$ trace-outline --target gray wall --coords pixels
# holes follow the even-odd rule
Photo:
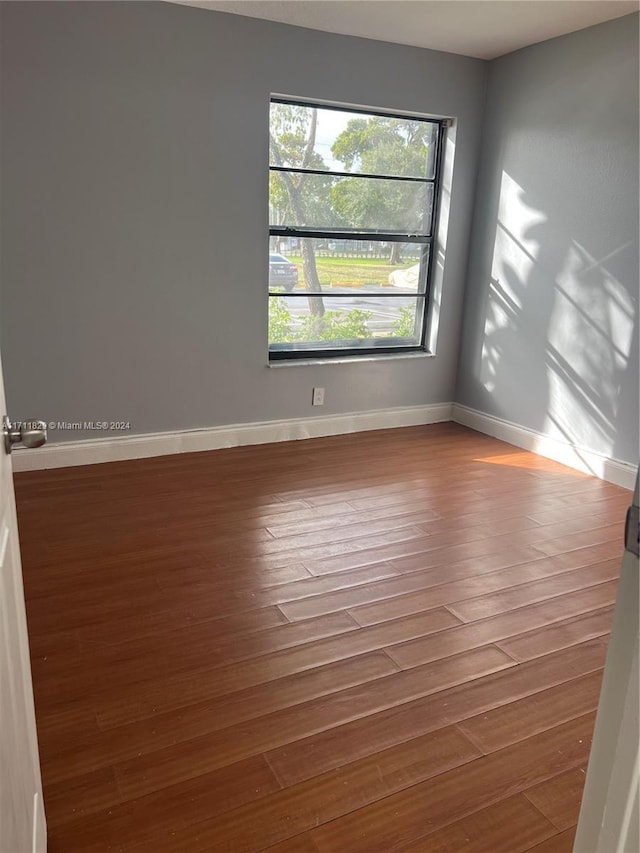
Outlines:
[[[469,265],[461,354],[456,399],[462,404],[625,461],[638,463],[638,15],[632,15],[513,53],[491,63]]]
[[[14,418],[37,416],[52,420],[129,420],[138,433],[452,401],[455,387],[468,241],[486,78],[486,63],[453,55],[323,33],[192,8],[152,2],[2,3],[2,350],[8,406]],[[268,103],[270,92],[457,117],[457,142],[437,357],[274,369],[266,368],[267,354]],[[325,409],[310,409],[312,385],[326,386]],[[53,435],[55,441],[82,437],[76,432]]]

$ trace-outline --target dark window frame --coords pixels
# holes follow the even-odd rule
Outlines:
[[[303,174],[412,182],[433,185],[433,197],[429,233],[425,234],[378,229],[368,230],[329,228],[320,229],[290,226],[269,226],[269,237],[285,237],[396,242],[428,245],[425,291],[414,293],[417,300],[423,299],[421,338],[419,344],[414,342],[403,345],[385,346],[384,339],[380,337],[380,345],[371,346],[306,348],[298,342],[287,344],[279,343],[274,350],[269,343],[269,361],[315,360],[377,355],[398,355],[428,352],[427,341],[430,300],[440,209],[442,174],[442,165],[446,130],[450,123],[446,118],[435,118],[310,101],[305,101],[273,96],[269,102],[311,108],[326,109],[372,116],[427,122],[437,127],[437,137],[433,176],[429,178],[311,169],[269,165],[269,172],[292,172]],[[309,298],[309,291],[285,294],[287,298]],[[375,293],[376,298],[399,297],[402,293]],[[331,298],[351,298],[349,293],[332,293]],[[268,298],[283,296],[282,292],[268,290]],[[420,275],[424,274],[420,258]]]

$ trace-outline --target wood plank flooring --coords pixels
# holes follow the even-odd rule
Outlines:
[[[451,423],[271,445],[21,474],[15,476],[50,853],[198,853],[446,853],[568,853],[571,849],[589,752],[620,566],[626,491]]]

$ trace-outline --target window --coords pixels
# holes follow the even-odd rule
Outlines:
[[[298,102],[273,97],[270,107],[269,286],[269,355],[271,360],[424,350],[439,189],[443,121]]]

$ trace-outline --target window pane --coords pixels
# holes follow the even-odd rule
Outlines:
[[[304,227],[312,229],[330,229],[395,232],[424,235],[430,234],[433,196],[433,184],[371,178],[270,172],[270,226]]]
[[[303,252],[307,254],[308,263],[315,264],[318,282],[323,290],[330,290],[331,294],[360,292],[367,291],[400,294],[404,292],[410,294],[425,293],[429,244],[325,238],[327,239],[278,237],[271,236],[270,241],[268,285],[271,292],[298,292],[307,289],[307,284]]]
[[[270,112],[271,152],[270,165],[345,172],[433,178],[437,141],[438,125],[430,121],[411,118],[394,118],[322,107],[302,106],[272,102]]]
[[[381,298],[371,294],[355,294],[349,298],[336,298],[324,293],[322,296],[270,296],[269,301],[269,342],[271,350],[340,349],[419,346],[421,340],[424,311],[424,297],[401,296],[390,298]]]

